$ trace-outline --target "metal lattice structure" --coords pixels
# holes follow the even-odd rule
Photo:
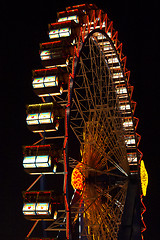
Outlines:
[[[29,105],[27,109],[27,123],[30,130],[40,134],[41,139],[33,145],[36,149],[36,155],[32,145],[25,148],[25,155],[24,166],[29,173],[39,175],[33,184],[29,187],[25,193],[29,191],[42,176],[48,174],[57,174],[57,182],[60,175],[64,176],[63,201],[60,195],[57,199],[57,194],[45,204],[50,204],[46,221],[53,221],[45,230],[54,233],[55,239],[65,239],[64,234],[59,234],[64,231],[67,239],[107,240],[124,239],[131,239],[122,237],[120,233],[125,231],[125,217],[128,213],[125,206],[129,198],[135,199],[138,193],[140,203],[139,176],[139,165],[143,156],[138,147],[140,136],[136,132],[138,120],[134,115],[136,104],[132,99],[133,86],[129,83],[130,72],[126,67],[126,57],[122,52],[122,44],[118,39],[118,33],[113,27],[113,23],[103,11],[99,9],[93,4],[84,4],[66,8],[66,11],[57,13],[58,19],[56,23],[49,24],[49,42],[40,44],[40,55],[44,69],[33,70],[33,88],[36,94],[42,99],[43,103],[35,105]],[[29,240],[32,232],[40,220],[39,216],[27,237]],[[79,186],[72,190],[70,178]],[[36,206],[35,215],[39,214],[37,207],[39,203],[35,202]],[[132,192],[132,185],[136,189],[130,197],[129,192]],[[135,212],[132,208],[131,212],[132,218]],[[75,174],[71,176],[72,169]],[[57,208],[53,207],[56,202]],[[143,205],[141,194],[141,201]]]

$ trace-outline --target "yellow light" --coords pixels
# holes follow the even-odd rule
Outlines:
[[[77,169],[78,164],[73,170],[71,178],[71,184],[74,189],[80,190],[82,191],[84,187],[84,177],[78,169],[78,167]]]
[[[148,183],[148,174],[144,164],[144,161],[142,160],[141,159],[140,170],[141,184],[142,192],[145,197],[146,195]]]

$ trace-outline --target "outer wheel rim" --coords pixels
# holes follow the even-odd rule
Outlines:
[[[81,234],[87,236],[87,239],[92,239],[92,237],[96,239],[100,238],[103,239],[111,239],[113,236],[114,240],[117,236],[118,232],[118,227],[120,224],[120,220],[116,222],[119,224],[117,225],[115,230],[114,226],[113,228],[112,226],[112,231],[113,231],[110,235],[108,232],[108,238],[107,235],[108,229],[107,225],[105,230],[104,228],[105,224],[103,225],[101,222],[101,228],[93,228],[93,221],[92,221],[91,225],[90,223],[89,216],[86,221],[86,219],[84,220],[85,224],[85,226],[83,229]],[[102,33],[103,33],[103,31],[99,31],[95,30],[89,34],[85,40],[85,41],[81,50],[79,59],[78,63],[80,60],[82,54],[83,56],[83,51],[85,44],[87,41],[92,35],[93,34],[97,32]],[[86,211],[84,207],[85,203],[83,201],[83,206],[81,209],[80,211],[83,212],[83,216],[84,215],[88,214],[86,213],[90,214],[88,210],[87,212]],[[123,194],[126,195],[126,192],[127,186],[125,182],[124,186],[125,192],[124,190]],[[86,185],[83,190],[81,194],[83,195],[85,191],[84,189],[88,188],[87,187],[87,185]],[[94,201],[94,204],[96,200],[94,199],[92,203],[88,204],[91,206]],[[71,207],[72,210],[71,211],[75,212],[74,208],[74,204],[73,207]],[[124,195],[123,203],[122,205],[124,206],[125,197]],[[76,78],[75,76],[74,85],[76,85]],[[96,233],[98,229],[99,229],[99,235],[96,234]],[[82,169],[81,172],[84,176],[85,175]],[[88,229],[87,231],[85,227],[88,225]],[[123,207],[121,205],[121,213]],[[119,214],[121,220],[121,218],[122,214]],[[81,200],[82,201],[82,197],[79,201],[79,204]],[[77,208],[77,203],[75,204],[76,208]],[[107,69],[107,65],[106,63],[106,67]],[[86,208],[88,209],[88,205]],[[109,38],[108,35],[107,38]],[[72,109],[71,112],[72,114]],[[91,166],[86,166],[89,167]],[[105,192],[104,195],[106,194]],[[82,204],[82,202],[80,203]],[[91,233],[92,231],[92,235]],[[73,90],[74,92],[74,89]],[[117,201],[118,203],[118,200]],[[82,209],[83,208],[83,211]],[[97,217],[96,218],[97,220]],[[100,227],[100,224],[99,225]]]

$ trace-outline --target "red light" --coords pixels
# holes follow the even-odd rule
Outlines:
[[[31,146],[25,146],[25,148],[31,148],[29,149],[34,148],[40,148],[51,147],[51,145],[33,145]]]
[[[64,22],[60,22],[56,23],[58,22],[54,23],[49,24],[52,26],[57,26],[58,28],[58,26],[71,23],[71,20],[67,20]]]
[[[60,41],[48,42],[42,43],[42,46],[46,45],[50,45],[60,43],[62,41],[58,40]]]
[[[42,71],[46,72],[50,70],[58,70],[58,68],[56,67],[51,67],[53,68],[45,69],[41,69],[33,70],[33,72],[42,72]]]

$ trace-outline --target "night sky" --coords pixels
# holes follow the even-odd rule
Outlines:
[[[38,103],[39,99],[32,91],[32,69],[37,69],[42,67],[39,55],[39,43],[48,41],[47,31],[49,23],[56,21],[56,12],[65,10],[65,7],[82,3],[84,1],[55,1],[47,1],[17,2],[3,2],[0,6],[0,26],[1,32],[0,45],[0,55],[1,115],[0,120],[1,138],[0,159],[1,163],[0,174],[0,239],[15,240],[24,240],[31,226],[29,222],[24,219],[22,213],[22,197],[21,192],[27,189],[32,182],[33,178],[24,172],[22,164],[22,145],[31,145],[40,137],[28,131],[25,121],[25,105],[31,103]],[[159,141],[160,134],[159,127],[159,91],[160,87],[159,78],[160,61],[159,52],[159,10],[158,2],[154,1],[123,1],[107,1],[98,0],[90,2],[96,4],[99,8],[103,9],[114,23],[114,27],[119,33],[119,39],[123,44],[123,52],[127,57],[127,67],[131,72],[130,84],[134,86],[133,100],[137,101],[137,106],[135,116],[140,119],[137,131],[142,137],[139,148],[144,153],[143,157],[149,176],[149,184],[146,198],[143,199],[148,211],[143,215],[147,226],[147,232],[144,234],[145,240],[159,239],[159,218],[160,210],[159,206],[160,192],[160,163],[159,154],[160,150]]]

